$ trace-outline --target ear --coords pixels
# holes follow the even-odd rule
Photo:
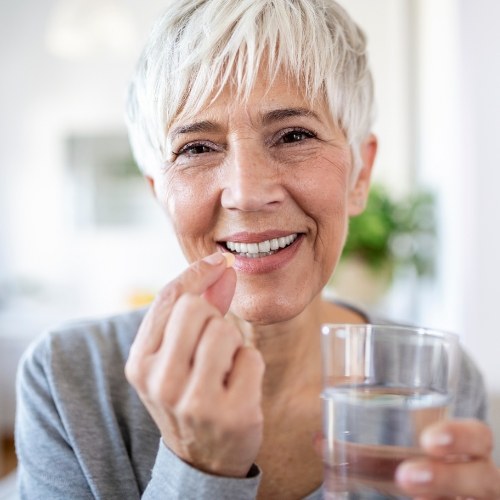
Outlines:
[[[376,135],[370,134],[361,145],[361,156],[362,166],[357,176],[353,181],[348,194],[348,216],[354,216],[359,215],[365,208],[369,192],[372,169],[375,159],[378,145]]]
[[[144,177],[149,187],[151,192],[156,199],[155,182],[155,181],[153,177],[148,175],[145,175]]]

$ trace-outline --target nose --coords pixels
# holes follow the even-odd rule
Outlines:
[[[264,154],[257,152],[256,148],[246,147],[236,147],[226,166],[225,173],[226,178],[222,192],[221,203],[224,208],[245,211],[254,211],[269,210],[277,207],[285,199],[285,189],[282,184],[278,166],[268,157]]]

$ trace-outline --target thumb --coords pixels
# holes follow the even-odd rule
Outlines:
[[[217,308],[223,316],[226,314],[229,309],[232,300],[235,292],[237,278],[235,270],[232,268],[228,268],[223,273],[221,277],[212,285],[207,289],[203,296],[206,300]]]

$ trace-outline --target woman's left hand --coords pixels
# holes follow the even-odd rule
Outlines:
[[[399,466],[396,475],[398,485],[410,496],[423,499],[446,498],[462,497],[466,499],[500,499],[500,471],[494,463],[491,455],[493,447],[493,438],[491,430],[482,422],[475,420],[456,420],[440,422],[429,427],[421,434],[421,444],[428,458],[408,460]]]

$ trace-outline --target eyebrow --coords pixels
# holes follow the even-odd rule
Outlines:
[[[203,120],[205,121],[195,122],[190,124],[182,125],[174,128],[170,134],[171,139],[175,138],[179,135],[192,133],[207,132],[212,132],[220,130],[220,126],[208,120]]]
[[[298,117],[310,117],[314,118],[320,122],[320,117],[313,111],[309,109],[300,107],[298,108],[287,108],[272,110],[263,114],[262,117],[262,123],[266,125],[278,121],[283,121],[289,118]]]
[[[309,109],[300,107],[298,108],[285,108],[272,110],[262,114],[261,121],[264,125],[268,125],[274,122],[284,121],[287,119],[295,117],[312,117],[319,121],[320,121],[318,114]],[[172,140],[176,138],[177,136],[185,134],[205,132],[217,132],[221,130],[221,126],[208,120],[201,121],[175,127],[169,135]]]

